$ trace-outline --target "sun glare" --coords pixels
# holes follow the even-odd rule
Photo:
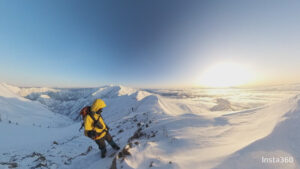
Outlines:
[[[200,78],[200,85],[210,87],[230,87],[244,85],[252,81],[252,74],[250,70],[244,66],[240,64],[234,63],[219,63],[209,68],[205,71],[203,73],[201,77]]]

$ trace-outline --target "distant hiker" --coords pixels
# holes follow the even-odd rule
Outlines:
[[[84,129],[85,129],[84,134],[95,141],[101,151],[101,156],[103,159],[106,155],[106,145],[105,140],[110,144],[113,149],[118,150],[121,148],[114,142],[112,137],[109,133],[107,125],[105,124],[103,119],[101,115],[102,109],[107,106],[106,105],[104,101],[100,99],[96,99],[93,103],[92,106],[87,106],[83,108],[80,112],[82,116]]]

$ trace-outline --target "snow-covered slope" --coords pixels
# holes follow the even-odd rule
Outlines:
[[[15,92],[19,90],[18,88],[0,82],[0,118],[2,123],[9,123],[19,125],[31,125],[41,127],[56,127],[70,124],[70,119],[58,114],[56,114],[50,111],[43,105],[37,102],[35,102],[19,96]]]
[[[107,101],[111,101],[109,105],[114,105],[114,102],[121,107],[130,105],[134,111],[121,115],[126,117],[126,122],[120,119],[120,124],[130,124],[127,128],[134,128],[135,124],[139,126],[135,132],[132,139],[127,140],[127,144],[131,156],[116,161],[117,166],[124,168],[147,168],[151,167],[162,168],[211,168],[216,167],[220,164],[232,154],[258,140],[268,136],[281,121],[285,119],[285,115],[297,106],[297,98],[290,99],[273,104],[253,109],[231,113],[217,114],[211,112],[207,112],[205,105],[196,105],[192,102],[180,100],[168,99],[154,94],[150,94],[138,102],[132,97],[134,101],[128,102],[129,97],[106,97]],[[124,146],[124,138],[133,132],[125,132],[125,135],[118,135]],[[115,120],[118,121],[119,113]],[[116,102],[115,98],[121,102]],[[113,125],[113,129],[118,127]],[[100,166],[101,161],[97,162]]]
[[[134,89],[123,86],[119,86],[109,85],[110,86],[105,86],[97,88],[76,88],[72,89],[56,88],[19,88],[19,90],[14,90],[16,94],[34,101],[37,101],[47,106],[51,111],[68,116],[73,119],[77,121],[78,113],[81,108],[92,103],[95,98],[114,98],[125,95],[131,95],[138,92]]]
[[[199,165],[199,168],[211,168],[215,167],[232,154],[237,151],[244,148],[250,144],[267,136],[284,120],[286,115],[297,107],[299,101],[298,97],[293,98],[270,105],[224,115],[220,114],[208,115],[205,108],[198,107],[188,102],[169,100],[156,95],[151,95],[147,104],[143,105],[145,111],[150,112],[150,120],[153,113],[157,120],[152,120],[154,124],[145,123],[150,127],[146,127],[141,130],[143,136],[139,141],[138,147],[134,143],[131,149],[133,155],[125,160],[128,168],[146,168],[150,166],[154,166],[158,168],[194,168]],[[242,164],[238,168],[248,164]],[[300,145],[296,141],[295,145]],[[232,168],[233,166],[227,167]]]
[[[268,130],[269,132],[267,136],[262,139],[258,140],[246,147],[233,154],[222,163],[215,168],[226,169],[240,169],[238,168],[250,169],[254,168],[259,169],[291,169],[300,168],[299,162],[300,158],[300,115],[300,95],[298,95],[281,104],[277,107],[281,110],[281,113],[273,110],[265,118],[270,118],[265,121],[269,122],[259,127],[264,128],[269,126],[268,123],[272,123],[277,122],[275,128],[272,130]],[[285,106],[287,109],[283,110],[281,109]],[[276,120],[272,119],[276,117]]]
[[[23,96],[43,103],[51,109],[58,111],[60,107],[65,109],[69,106],[72,111],[68,112],[74,117],[78,114],[78,110],[84,106],[92,103],[95,98],[103,98],[107,105],[102,114],[105,121],[111,128],[110,132],[117,143],[121,146],[122,150],[114,155],[113,150],[108,145],[108,158],[100,159],[100,155],[96,145],[93,141],[84,136],[82,132],[78,132],[81,123],[75,122],[70,126],[58,128],[31,128],[0,123],[0,130],[7,131],[25,138],[25,143],[13,141],[0,149],[0,166],[10,166],[16,164],[20,168],[64,168],[77,169],[115,168],[131,169],[136,168],[159,168],[163,169],[170,168],[197,168],[201,169],[218,168],[229,168],[233,169],[248,168],[299,168],[298,162],[300,158],[300,134],[296,133],[299,129],[300,95],[295,97],[279,102],[240,111],[233,111],[237,106],[224,99],[220,99],[215,102],[204,104],[197,99],[177,98],[166,97],[147,91],[120,86],[106,86],[90,89],[28,89],[3,86],[3,92],[7,99],[9,96],[33,103],[33,102],[19,96],[23,91]],[[287,165],[261,164],[261,157],[280,156],[293,156],[293,163]],[[40,137],[30,140],[30,130]],[[5,140],[9,143],[10,136],[5,136]]]
[[[99,162],[106,167],[111,165],[112,157],[101,161],[95,144],[89,139],[84,136],[82,132],[77,132],[80,126],[79,122],[67,127],[55,128],[48,128],[28,126],[21,124],[17,125],[13,125],[5,123],[0,123],[0,132],[10,133],[0,140],[0,166],[9,166],[17,164],[21,168],[30,168],[38,166],[46,168],[83,168],[88,168]],[[149,115],[145,108],[151,108],[152,98],[151,94],[146,92],[128,88],[121,86],[105,86],[95,90],[86,98],[81,98],[82,102],[78,102],[78,106],[75,102],[73,106],[81,108],[87,104],[91,104],[94,99],[101,97],[108,105],[103,112],[103,116],[106,122],[113,130],[111,132],[115,137],[116,141],[123,147],[127,144],[128,139],[134,134],[138,127],[137,123],[143,124],[141,123],[148,118],[143,118]],[[30,103],[41,104],[18,96],[15,92],[19,94],[22,89],[8,92],[12,95]],[[68,93],[60,93],[65,100],[65,95],[72,95],[69,90]],[[89,160],[94,159],[98,159],[92,162],[84,159],[88,157]],[[93,144],[93,148],[92,152],[88,147]],[[28,118],[35,117],[31,114],[28,114]],[[59,121],[59,117],[56,119],[52,119],[54,122]],[[32,108],[31,111],[35,112],[39,110]],[[75,91],[74,95],[77,97],[78,91]],[[88,148],[89,150],[87,154],[84,153]],[[49,90],[44,90],[41,92],[49,92]],[[12,117],[12,119],[19,119],[16,117]],[[7,92],[6,87],[3,91]],[[35,90],[34,94],[37,89],[29,89],[31,90]],[[23,141],[19,141],[21,137]],[[1,161],[6,161],[1,164]],[[47,94],[43,93],[41,96]],[[46,99],[48,97],[42,96]],[[86,155],[81,156],[82,153]],[[41,156],[43,160],[40,160]],[[66,92],[66,90],[61,91]]]
[[[31,100],[40,102],[42,104],[46,105],[51,111],[68,116],[73,119],[77,118],[78,112],[82,107],[89,103],[91,96],[98,89],[94,88],[65,89],[55,88],[20,88],[20,90],[16,93],[19,95],[26,98]]]

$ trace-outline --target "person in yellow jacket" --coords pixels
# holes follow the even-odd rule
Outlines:
[[[101,156],[103,159],[106,155],[106,147],[105,140],[110,144],[113,149],[118,150],[121,148],[114,142],[112,137],[109,133],[108,128],[103,119],[101,115],[102,111],[102,109],[106,107],[106,105],[104,101],[100,99],[96,99],[90,107],[88,106],[82,109],[80,113],[81,114],[83,115],[84,125],[84,130],[85,128],[84,134],[95,141],[101,151]]]

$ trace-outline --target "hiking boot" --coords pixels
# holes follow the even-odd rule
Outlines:
[[[106,149],[102,149],[104,150],[101,150],[101,158],[105,158],[106,154]]]
[[[112,146],[113,149],[118,150],[121,148],[119,146],[115,144],[115,145]]]
[[[111,142],[108,142],[114,150],[119,150],[121,148],[113,141],[109,141]]]

